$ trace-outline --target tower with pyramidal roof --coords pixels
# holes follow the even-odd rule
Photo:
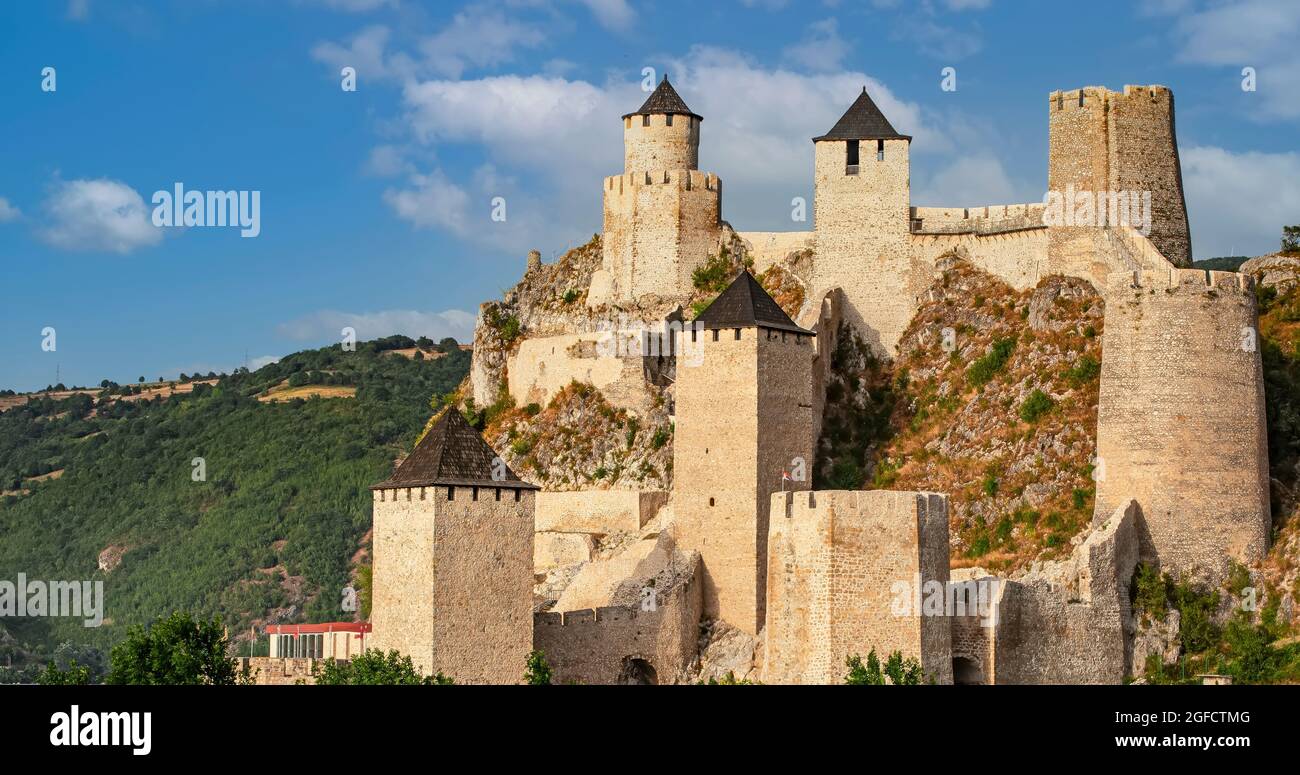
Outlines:
[[[604,225],[602,266],[593,279],[588,298],[591,305],[634,301],[649,294],[674,300],[690,293],[692,272],[718,249],[721,213],[721,184],[716,175],[703,173],[698,170],[698,152],[702,117],[690,110],[666,76],[638,110],[622,116],[626,163],[623,174],[605,178],[603,185]]]
[[[742,271],[685,332],[679,333],[673,468],[677,539],[680,546],[700,552],[704,574],[704,614],[756,635],[765,620],[769,510],[773,492],[809,489],[814,451],[812,365],[815,354],[814,334],[796,325],[748,271]]]
[[[814,270],[814,298],[821,298],[826,291],[838,287],[845,292],[844,318],[867,336],[877,352],[890,353],[914,314],[915,298],[911,266],[909,137],[896,131],[865,89],[827,134],[814,138],[815,229],[817,258]]]
[[[388,479],[373,486],[373,590],[371,620],[373,649],[401,651],[425,674],[440,672],[462,683],[518,683],[532,643],[534,501],[537,487],[520,480],[454,407],[444,411],[413,450]]]

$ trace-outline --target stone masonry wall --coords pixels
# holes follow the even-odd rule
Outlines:
[[[782,489],[782,471],[791,471],[793,459],[804,458],[806,473],[803,481],[785,481],[784,489],[808,489],[813,459],[812,361],[814,357],[814,337],[754,328],[685,332],[678,336],[696,336],[701,358],[678,364],[676,392],[676,429],[674,439],[674,507],[676,536],[682,548],[697,550],[703,558],[705,616],[722,619],[749,634],[757,634],[764,621],[768,508],[771,494]]]
[[[634,115],[624,119],[625,172],[629,173],[653,170],[698,170],[698,150],[701,123],[690,116],[657,114],[648,116]],[[668,125],[670,118],[673,123]]]
[[[676,683],[698,653],[698,636],[702,605],[702,585],[699,579],[699,560],[695,558],[695,572],[683,583],[656,594],[654,610],[644,610],[644,606],[613,606],[564,612],[538,612],[533,617],[533,645],[541,650],[552,669],[554,683],[617,684],[626,671],[628,660],[640,660],[650,665],[657,675],[657,684]]]
[[[1127,631],[1130,621],[1130,586],[1139,552],[1137,507],[1131,500],[1107,516],[1057,571],[1006,582],[996,610],[995,684],[1119,684],[1131,670]]]
[[[563,492],[539,492],[536,496],[535,526],[537,531],[549,531],[606,535],[621,532],[638,532],[667,502],[669,493],[665,491],[605,490],[586,490]]]
[[[884,142],[884,159],[878,161],[874,141],[862,141],[857,174],[846,174],[846,141],[823,141],[815,143],[814,171],[816,243],[812,298],[819,298],[836,286],[844,290],[845,320],[854,326],[877,352],[892,356],[898,340],[914,314],[916,294],[929,284],[930,273],[911,262],[909,218],[910,192],[908,141],[888,140]]]
[[[1230,557],[1247,564],[1259,559],[1267,549],[1271,522],[1262,364],[1257,339],[1257,312],[1251,277],[1234,273],[1175,269],[1165,273],[1119,273],[1111,276],[1106,293],[1106,313],[1098,415],[1098,456],[1104,471],[1098,480],[1095,519],[1103,519],[1130,497],[1140,505],[1142,546],[1146,557],[1157,557],[1163,569],[1208,580],[1224,579]]]
[[[864,657],[874,648],[883,661],[894,649],[919,660],[926,675],[941,684],[952,682],[951,630],[946,615],[926,615],[914,602],[913,591],[937,590],[941,600],[949,580],[947,497],[930,493],[879,491],[814,491],[774,494],[771,500],[772,518],[769,542],[768,621],[763,681],[773,683],[831,684],[843,682],[846,658],[854,654]]]
[[[462,683],[519,683],[532,644],[533,532],[534,491],[505,488],[438,487],[375,490],[372,637],[373,647],[407,653],[424,673],[440,672]]]
[[[686,297],[690,292],[692,271],[717,251],[721,228],[721,184],[717,176],[693,170],[660,168],[607,177],[604,182],[604,225],[602,269],[610,285],[608,301],[631,302],[648,293],[667,298]]]

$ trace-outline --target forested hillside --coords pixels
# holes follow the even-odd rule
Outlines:
[[[454,390],[468,372],[470,355],[449,339],[440,344],[393,337],[359,344],[353,353],[336,346],[292,355],[262,368],[192,383],[165,396],[109,384],[100,393],[57,398],[36,396],[0,415],[0,579],[103,580],[106,600],[104,626],[90,629],[71,618],[7,618],[0,633],[0,666],[43,658],[64,641],[105,648],[123,637],[126,627],[178,609],[222,617],[235,636],[264,621],[327,621],[354,617],[341,610],[341,589],[352,580],[351,559],[364,547],[370,519],[368,486],[388,476],[395,458],[407,450],[429,415],[431,399]],[[303,398],[311,386],[324,386],[321,397]]]

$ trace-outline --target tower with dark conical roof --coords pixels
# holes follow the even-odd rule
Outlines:
[[[446,409],[389,478],[373,487],[372,647],[404,653],[425,674],[440,672],[460,683],[519,683],[522,666],[532,646],[532,617],[534,500],[537,487],[519,479],[454,407]]]
[[[604,179],[604,226],[602,267],[594,276],[588,298],[589,305],[635,302],[648,295],[682,300],[691,293],[691,275],[696,268],[718,249],[721,215],[721,185],[717,176],[698,171],[698,154],[702,116],[692,111],[665,76],[639,109],[622,116],[626,163],[623,174]]]
[[[915,300],[911,280],[909,136],[897,132],[864,88],[848,109],[827,133],[813,139],[815,150],[815,224],[817,257],[813,280],[815,299],[836,286],[844,291],[845,317],[879,353],[890,356],[912,316]]]
[[[813,380],[814,334],[798,326],[749,273],[744,271],[678,336],[673,474],[675,527],[680,546],[699,551],[703,562],[705,616],[723,621],[755,635],[765,623],[769,510],[773,492],[809,489],[814,453]]]

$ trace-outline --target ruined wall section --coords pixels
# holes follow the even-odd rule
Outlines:
[[[1018,580],[1007,581],[998,603],[994,656],[994,682],[1000,684],[1117,684],[1131,673],[1128,630],[1131,626],[1130,585],[1139,557],[1139,522],[1136,504],[1130,501],[1112,511],[1076,549],[1068,561]]]
[[[918,660],[927,676],[942,684],[952,682],[951,621],[940,611],[935,615],[925,615],[923,606],[912,605],[928,587],[942,599],[949,579],[947,497],[931,493],[879,491],[813,491],[772,495],[772,518],[769,542],[768,625],[765,641],[764,682],[775,683],[831,684],[843,682],[846,658],[854,654],[865,657],[873,648],[882,660],[895,650]]]
[[[1253,279],[1237,273],[1174,269],[1164,273],[1117,273],[1108,280],[1098,416],[1098,455],[1105,472],[1098,478],[1095,519],[1104,519],[1123,501],[1133,497],[1140,506],[1144,556],[1157,559],[1165,570],[1210,581],[1226,578],[1230,558],[1249,565],[1267,552],[1271,524],[1264,392]]]
[[[640,660],[654,669],[657,684],[675,683],[682,679],[698,652],[699,624],[703,602],[699,557],[694,557],[694,571],[686,581],[667,590],[656,590],[652,610],[645,606],[612,606],[563,612],[537,612],[533,619],[533,646],[543,652],[552,669],[554,683],[613,684],[625,679],[630,660]]]

